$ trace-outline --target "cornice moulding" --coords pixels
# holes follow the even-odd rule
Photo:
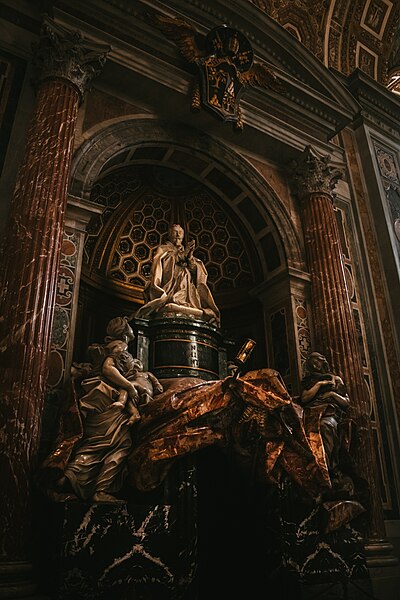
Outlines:
[[[132,76],[132,89],[138,88],[138,82],[133,80],[135,74],[142,76],[169,89],[173,92],[188,96],[188,91],[195,77],[190,71],[190,66],[179,57],[173,44],[164,38],[160,32],[152,28],[141,19],[138,11],[132,11],[125,22],[129,28],[129,37],[122,31],[122,39],[109,32],[109,23],[103,23],[103,29],[93,25],[89,15],[73,15],[57,8],[54,12],[57,21],[68,27],[81,31],[85,36],[94,41],[108,44],[112,47],[104,70],[103,79],[113,77],[113,63],[127,70],[123,81],[128,83],[126,90],[130,88],[129,81]],[[312,136],[315,131],[314,139],[326,142],[353,120],[354,110],[359,109],[358,104],[344,106],[315,89],[311,85],[295,79],[290,72],[283,72],[282,65],[275,70],[287,89],[287,95],[281,95],[262,89],[247,89],[241,104],[245,109],[245,123],[265,132],[265,122],[278,119],[285,130],[287,126],[298,130],[299,134]],[[279,38],[283,35],[274,21],[269,18],[268,27],[278,30]],[[347,92],[333,74],[328,74],[334,84]],[[125,6],[124,2],[118,2],[118,7]],[[316,61],[315,57],[308,57],[309,61]],[[77,2],[71,2],[72,9]],[[293,37],[285,31],[285,36]],[[113,14],[114,22],[118,15]],[[94,3],[89,1],[88,7]],[[304,128],[298,127],[299,122]],[[265,19],[268,16],[261,13]]]
[[[400,133],[400,98],[364,73],[358,69],[348,77],[347,82],[348,87],[352,94],[356,97],[362,108],[365,117],[370,118],[373,122],[377,119],[387,125],[392,131],[396,131]]]

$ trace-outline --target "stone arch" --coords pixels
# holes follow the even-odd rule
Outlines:
[[[258,263],[258,279],[235,290],[211,288],[223,317],[223,327],[229,337],[239,344],[246,336],[258,340],[252,359],[258,367],[268,364],[280,371],[290,389],[295,389],[291,382],[297,381],[301,366],[301,357],[309,345],[309,331],[305,311],[309,276],[306,272],[300,235],[296,229],[296,223],[281,200],[261,173],[245,158],[219,140],[189,127],[142,116],[110,124],[85,141],[75,154],[72,169],[71,196],[82,199],[101,215],[112,210],[112,206],[96,205],[95,188],[110,175],[117,175],[123,166],[160,165],[179,172],[198,182],[226,207],[250,242],[249,247]],[[122,207],[125,213],[108,224],[115,243],[106,246],[113,249],[114,255],[108,254],[111,259],[98,264],[100,270],[92,263],[82,271],[85,284],[82,288],[78,319],[80,338],[90,340],[94,336],[89,332],[95,330],[112,305],[131,314],[142,301],[142,287],[137,283],[138,278],[128,273],[131,279],[121,283],[112,273],[117,235],[126,236],[124,226],[132,213],[127,201]],[[101,243],[96,246],[99,255],[104,256],[105,246]],[[130,252],[129,248],[120,252],[122,262]],[[107,261],[109,271],[100,272]],[[209,269],[209,281],[213,286],[212,275]],[[279,253],[279,260],[270,260]],[[212,267],[199,255],[208,267]]]
[[[285,267],[303,270],[304,266],[300,240],[287,211],[275,192],[268,183],[246,159],[219,141],[203,133],[178,124],[160,121],[155,119],[140,118],[115,123],[96,133],[79,148],[74,157],[71,182],[71,194],[89,201],[93,184],[105,173],[130,161],[156,163],[182,172],[201,182],[219,195],[224,200],[229,203],[254,240],[265,274],[268,270],[266,253],[268,247],[263,235],[271,222],[281,242]]]

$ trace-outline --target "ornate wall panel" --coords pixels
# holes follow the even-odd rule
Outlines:
[[[41,445],[40,453],[44,456],[48,452],[55,435],[59,417],[59,413],[65,391],[65,384],[69,376],[70,362],[72,350],[73,326],[73,313],[75,309],[77,280],[79,268],[79,255],[82,250],[83,235],[65,227],[61,248],[61,258],[58,275],[55,309],[51,337],[51,348],[49,356],[47,390],[43,414]]]
[[[306,359],[310,351],[312,350],[311,345],[311,334],[309,326],[308,307],[305,299],[297,296],[293,296],[294,309],[296,333],[297,345],[300,361],[301,368],[303,368]]]
[[[360,23],[361,27],[381,41],[387,24],[390,13],[393,8],[393,3],[389,0],[367,0],[365,4]]]
[[[397,251],[400,257],[400,172],[398,155],[395,150],[382,145],[379,141],[374,141],[375,154],[382,182],[385,192],[388,212],[390,216],[397,247]]]
[[[49,362],[49,372],[48,385],[52,388],[57,388],[61,387],[65,377],[66,356],[68,349],[68,341],[70,333],[71,319],[71,313],[73,306],[74,289],[76,284],[76,272],[78,260],[79,246],[79,235],[75,232],[65,229],[61,249],[61,260],[59,268],[57,287],[56,304],[52,332],[51,352]]]
[[[378,75],[378,55],[359,41],[357,41],[356,48],[356,66],[372,78],[377,79]]]
[[[301,362],[303,354],[310,348],[310,334],[308,326],[308,317],[304,298],[293,296],[289,298],[285,287],[286,291],[282,297],[283,290],[274,289],[283,300],[270,303],[264,297],[264,314],[268,362],[267,366],[276,369],[281,375],[290,393],[294,396],[298,395],[299,384],[302,374]]]
[[[357,261],[354,244],[356,238],[349,204],[338,201],[335,209],[344,259],[346,280],[353,312],[359,344],[365,383],[370,401],[370,414],[373,433],[380,470],[380,491],[384,508],[392,515],[397,513],[398,507],[394,506],[391,490],[390,481],[392,477],[392,468],[386,434],[385,414],[383,408],[376,363],[374,355],[372,335],[368,321],[365,317],[366,311],[362,298],[366,296],[362,289],[360,268]]]

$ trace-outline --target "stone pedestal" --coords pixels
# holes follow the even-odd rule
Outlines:
[[[280,505],[283,566],[281,576],[291,587],[291,595],[301,600],[307,600],[313,598],[345,598],[349,600],[360,600],[372,597],[372,587],[369,575],[363,542],[359,533],[353,526],[353,521],[330,532],[324,532],[321,519],[321,504],[305,502],[294,484],[287,482],[280,486]]]
[[[178,517],[176,506],[163,504],[158,505],[106,504],[88,504],[80,503],[70,503],[65,506],[60,564],[61,586],[60,584],[59,600],[92,600],[123,597],[129,592],[134,598],[147,597],[143,595],[146,585],[156,597],[171,598],[175,589],[179,584],[179,556],[176,530]]]
[[[42,546],[40,554],[42,578],[46,583],[45,594],[58,600],[174,600],[184,598],[190,600],[197,566],[197,542],[195,497],[197,492],[195,470],[184,462],[173,470],[168,486],[146,495],[127,490],[126,495],[129,499],[120,503],[94,503],[75,501],[58,504],[53,503],[41,511],[43,524],[37,534],[41,538],[37,542]]]
[[[202,321],[175,317],[161,317],[147,320],[143,319],[136,319],[132,322],[137,338],[137,355],[148,368],[152,372],[160,379],[174,377],[198,377],[204,380],[220,379],[226,375],[226,351],[224,347],[224,341],[220,332],[217,328]]]

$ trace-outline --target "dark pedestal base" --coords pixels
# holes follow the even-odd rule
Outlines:
[[[135,331],[137,345],[136,354],[147,368],[160,379],[174,377],[196,377],[206,380],[215,380],[226,376],[226,352],[221,334],[217,328],[204,322],[193,319],[174,317],[161,317],[149,319],[136,319],[131,323]]]
[[[325,583],[304,583],[292,572],[282,569],[282,571],[271,583],[268,588],[271,593],[271,597],[284,600],[288,599],[293,600],[382,600],[380,595],[373,595],[372,585],[370,579],[349,579],[333,581],[328,581]]]
[[[163,485],[148,493],[137,492],[128,486],[121,491],[121,496],[128,499],[117,503],[95,503],[76,501],[57,503],[41,498],[36,525],[36,563],[35,567],[40,585],[40,591],[51,600],[181,600],[194,600],[195,579],[197,564],[197,511],[196,498],[197,490],[195,469],[189,460],[182,460],[172,469]]]
[[[48,598],[38,593],[33,570],[32,564],[24,561],[5,561],[0,563],[0,600],[12,600],[16,599],[25,600],[48,600]]]
[[[304,502],[293,484],[283,485],[281,492],[281,520],[283,568],[279,576],[286,587],[291,586],[291,597],[301,600],[308,600],[312,598],[318,600],[363,600],[374,599],[362,538],[351,522],[333,531],[325,532],[321,529],[321,506]]]
[[[170,505],[133,505],[128,503],[116,504],[92,504],[80,502],[72,502],[65,505],[60,558],[60,582],[57,600],[108,600],[177,599],[183,597],[191,583],[196,565],[195,538],[187,539],[185,545],[180,534],[177,507]]]

